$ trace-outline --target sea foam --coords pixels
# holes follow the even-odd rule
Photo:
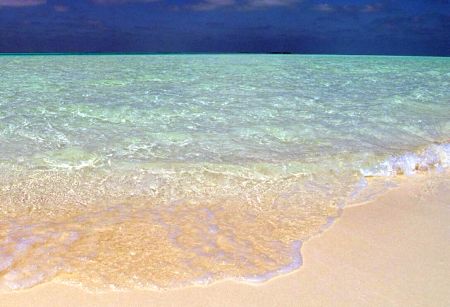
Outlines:
[[[412,175],[419,171],[423,171],[431,169],[439,169],[448,167],[450,163],[450,143],[445,143],[443,144],[434,144],[427,147],[426,149],[419,153],[414,153],[410,152],[397,156],[393,156],[371,168],[361,169],[361,174],[366,177],[387,176],[393,176],[401,174]]]

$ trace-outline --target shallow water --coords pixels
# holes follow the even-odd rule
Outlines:
[[[367,197],[368,176],[386,177],[384,187],[389,187],[394,176],[432,169],[439,170],[450,165],[450,59],[410,57],[354,57],[279,55],[112,55],[104,56],[0,56],[0,287],[11,289],[25,288],[52,279],[79,283],[92,288],[174,287],[228,278],[261,281],[292,270],[301,265],[299,250],[302,242],[328,225],[346,203]]]

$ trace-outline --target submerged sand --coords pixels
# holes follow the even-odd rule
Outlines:
[[[199,286],[163,291],[137,290],[123,291],[89,292],[78,287],[54,283],[43,284],[28,290],[0,294],[1,306],[194,306],[358,306],[362,305],[379,306],[450,306],[450,177],[448,173],[419,175],[404,179],[400,186],[364,205],[347,207],[341,217],[328,230],[305,243],[302,248],[303,266],[296,272],[276,278],[264,284],[252,285],[231,281],[223,281],[207,286]]]

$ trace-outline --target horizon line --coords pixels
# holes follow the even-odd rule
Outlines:
[[[445,58],[450,57],[450,55],[425,55],[403,54],[377,54],[337,53],[305,53],[286,51],[249,52],[247,51],[223,52],[208,52],[204,51],[194,52],[0,52],[0,56],[30,56],[34,55],[38,56],[47,55],[63,56],[78,55],[184,55],[231,55],[235,54],[262,55],[294,55],[317,56],[370,56],[377,57],[375,56],[384,57],[440,57]]]

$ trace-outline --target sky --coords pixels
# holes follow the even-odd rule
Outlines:
[[[192,0],[0,0],[0,52],[286,52],[324,54],[373,54],[450,56],[450,0],[360,0]]]

